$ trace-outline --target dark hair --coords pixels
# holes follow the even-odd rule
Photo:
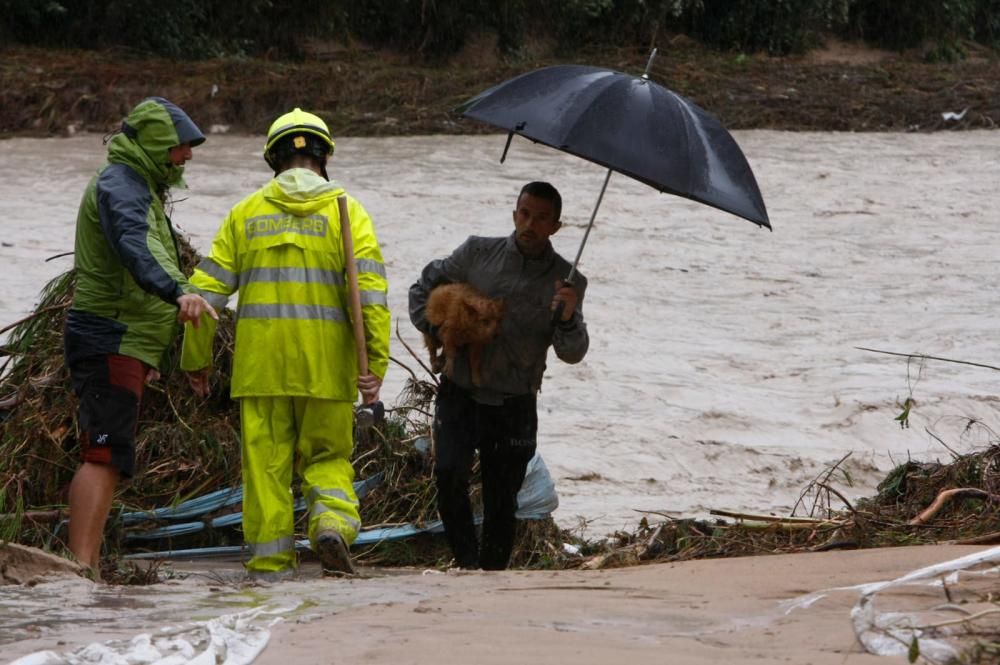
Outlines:
[[[548,182],[538,181],[534,181],[528,183],[522,187],[518,199],[525,194],[544,199],[552,203],[555,221],[559,221],[561,218],[562,201],[561,196],[556,188]]]

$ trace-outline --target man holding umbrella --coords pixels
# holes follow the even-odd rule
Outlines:
[[[564,362],[578,362],[585,355],[589,339],[579,310],[587,281],[575,271],[611,176],[614,170],[660,191],[708,204],[770,229],[770,224],[756,180],[738,144],[718,120],[687,99],[650,80],[655,48],[641,77],[582,65],[558,65],[515,76],[482,92],[458,107],[462,115],[504,129],[509,134],[500,161],[504,161],[515,134],[608,168],[573,266],[554,253],[547,239],[559,229],[560,203],[557,191],[546,183],[531,183],[523,189],[514,212],[515,233],[509,238],[471,238],[446,259],[431,262],[410,290],[410,316],[415,326],[426,334],[435,334],[424,316],[428,295],[435,286],[449,282],[467,282],[487,296],[507,299],[507,315],[498,338],[482,352],[482,385],[472,383],[467,354],[455,359],[452,376],[441,378],[434,424],[439,509],[456,562],[462,567],[505,568],[511,552],[516,496],[534,449],[537,420],[534,397],[540,386],[549,344]],[[477,550],[467,486],[474,448],[480,451],[484,505],[483,544]],[[558,313],[553,322],[544,316],[548,306]]]
[[[506,312],[497,337],[481,351],[481,382],[473,383],[467,350],[459,350],[451,377],[442,376],[437,395],[433,427],[438,508],[455,561],[460,568],[506,569],[513,545],[517,497],[528,464],[536,450],[537,417],[536,396],[540,388],[550,345],[563,362],[578,363],[588,351],[589,339],[581,308],[587,281],[578,272],[572,286],[563,281],[572,266],[554,251],[549,238],[560,229],[561,197],[551,183],[531,181],[522,188],[513,212],[514,232],[506,237],[470,237],[448,257],[430,262],[409,291],[410,319],[424,334],[435,334],[424,313],[431,290],[445,283],[468,283],[487,297],[505,299]],[[484,510],[481,546],[477,541],[468,489],[475,450],[479,450]]]

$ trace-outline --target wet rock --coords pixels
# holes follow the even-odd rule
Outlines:
[[[0,540],[0,585],[18,584],[23,585],[32,585],[58,577],[83,576],[85,569],[76,563],[39,549]]]

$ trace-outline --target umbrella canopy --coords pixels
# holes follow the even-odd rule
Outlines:
[[[510,131],[508,146],[514,133],[609,168],[664,192],[688,198],[731,213],[770,229],[766,209],[754,176],[740,148],[727,130],[714,118],[687,99],[648,79],[648,75],[636,76],[591,66],[561,65],[538,70],[510,79],[479,94],[457,109],[463,115]]]

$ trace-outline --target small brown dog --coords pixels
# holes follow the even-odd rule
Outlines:
[[[481,385],[481,354],[483,347],[495,337],[499,330],[505,307],[503,299],[489,299],[467,284],[455,283],[438,286],[431,291],[425,310],[426,321],[437,328],[437,341],[430,335],[424,335],[433,371],[452,376],[454,357],[459,347],[469,346],[469,358],[472,380],[475,385]],[[443,358],[437,351],[443,348]]]

